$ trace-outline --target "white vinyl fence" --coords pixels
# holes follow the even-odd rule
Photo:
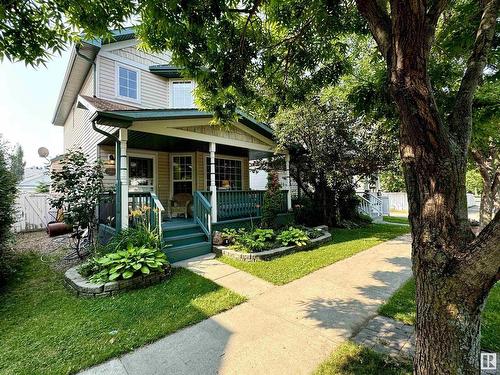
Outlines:
[[[43,193],[20,193],[16,200],[16,221],[13,227],[14,232],[24,232],[42,230],[46,228],[48,222],[54,220],[50,212],[52,212],[49,201],[49,194]]]
[[[388,197],[389,203],[389,210],[402,211],[408,211],[408,201],[406,192],[383,192],[382,195],[384,197]],[[477,205],[476,199],[473,194],[467,193],[467,206],[470,207]]]

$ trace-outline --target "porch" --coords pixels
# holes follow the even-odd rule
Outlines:
[[[161,232],[165,241],[172,245],[167,252],[184,251],[183,258],[197,251],[210,251],[212,231],[234,221],[259,221],[265,191],[249,189],[249,160],[268,158],[279,152],[284,156],[285,172],[282,182],[281,210],[284,214],[291,209],[291,197],[289,191],[289,157],[286,150],[278,151],[271,128],[239,111],[235,122],[224,127],[211,125],[212,114],[195,109],[138,109],[131,107],[122,108],[102,99],[79,96],[77,107],[91,111],[92,129],[101,135],[97,152],[104,165],[106,187],[116,192],[116,196],[108,196],[108,201],[99,212],[100,222],[110,230],[122,230],[135,223],[134,212],[148,206],[151,224]],[[176,255],[169,258],[178,260]]]
[[[212,247],[211,240],[213,230],[221,230],[227,227],[244,227],[256,225],[260,222],[265,191],[261,190],[253,190],[243,191],[216,191],[217,197],[216,215],[219,221],[213,222],[211,199],[212,192],[206,191],[194,191],[193,202],[187,216],[172,217],[165,209],[155,193],[151,192],[128,192],[127,227],[135,227],[141,220],[161,234],[163,242],[168,246],[165,250],[169,260],[173,262],[205,254],[211,251]],[[106,241],[115,234],[117,229],[115,215],[117,211],[117,198],[115,193],[109,193],[103,196],[99,208],[100,235],[102,240]],[[289,221],[287,199],[288,191],[282,190],[280,212],[284,222]]]

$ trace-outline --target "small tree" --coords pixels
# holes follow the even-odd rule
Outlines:
[[[103,191],[103,173],[101,164],[99,162],[93,163],[89,163],[84,153],[79,150],[73,150],[66,153],[61,162],[61,169],[51,171],[52,186],[54,196],[51,200],[51,205],[56,208],[64,210],[64,220],[67,224],[72,225],[77,227],[88,228],[92,231],[96,225],[96,209],[101,195]]]
[[[16,179],[9,169],[7,163],[8,156],[5,144],[4,144],[0,136],[0,285],[10,275],[13,270],[12,265],[12,255],[10,247],[11,239],[11,227],[14,222],[14,204],[16,193]]]
[[[267,191],[265,193],[263,201],[262,212],[261,226],[264,228],[275,228],[277,225],[277,216],[280,212],[281,204],[282,197],[281,186],[279,182],[277,173],[273,171],[268,173]]]
[[[24,177],[24,169],[26,164],[24,160],[24,152],[21,145],[17,144],[15,147],[13,152],[10,157],[10,171],[19,183]]]

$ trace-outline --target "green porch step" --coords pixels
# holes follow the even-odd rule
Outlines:
[[[172,236],[164,236],[164,242],[171,245],[173,246],[171,247],[188,245],[203,242],[207,240],[205,233],[201,231],[197,232],[185,234]]]
[[[163,229],[163,234],[164,238],[168,238],[173,237],[190,234],[197,233],[203,233],[201,227],[197,224],[193,223],[189,223],[189,224],[178,225],[170,227],[167,226],[167,227]]]
[[[204,242],[200,242],[187,245],[179,246],[168,247],[165,252],[169,261],[172,263],[183,260],[206,254],[210,253],[212,249],[211,243],[207,241],[202,241]]]

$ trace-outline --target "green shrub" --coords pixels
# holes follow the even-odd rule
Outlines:
[[[282,231],[277,237],[277,240],[279,240],[283,246],[295,245],[299,246],[303,246],[307,244],[310,239],[305,231],[298,228],[290,227],[288,228],[290,229]]]
[[[248,252],[259,252],[268,249],[272,247],[274,243],[274,239],[275,235],[273,229],[256,229],[251,232],[247,232],[241,229],[234,238],[234,247],[238,250]]]
[[[126,249],[131,246],[136,247],[143,247],[154,249],[162,249],[162,243],[158,231],[152,230],[140,224],[138,227],[131,227],[121,231],[114,236],[106,245],[100,246],[97,250],[97,255],[103,255],[116,252],[120,250]]]
[[[0,286],[14,270],[14,258],[11,247],[12,243],[11,227],[14,222],[14,203],[17,190],[16,187],[16,178],[10,171],[7,165],[7,159],[8,157],[6,147],[1,138],[0,139]]]
[[[80,269],[80,273],[85,276],[90,276],[89,280],[93,282],[105,282],[123,279],[129,279],[140,274],[146,275],[151,273],[160,271],[166,267],[168,263],[165,253],[155,248],[137,247],[131,245],[125,250],[121,250],[111,253],[99,258],[93,258],[90,262]]]
[[[278,176],[276,172],[270,172],[268,175],[267,189],[264,195],[262,209],[261,226],[264,228],[277,228],[277,215],[280,213],[281,209],[282,196],[281,187],[278,180]]]

